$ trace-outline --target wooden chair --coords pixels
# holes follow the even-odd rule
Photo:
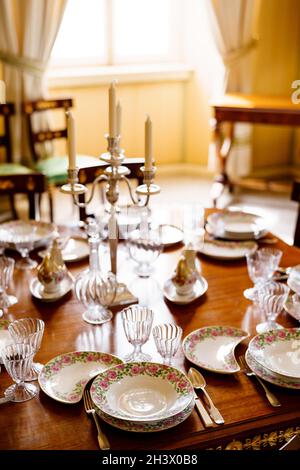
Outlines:
[[[38,205],[37,195],[47,190],[44,176],[40,173],[35,172],[30,168],[21,164],[12,163],[12,146],[9,123],[10,117],[15,114],[15,108],[13,103],[0,104],[0,115],[3,121],[0,134],[0,147],[4,149],[5,157],[5,161],[0,164],[0,195],[8,195],[10,200],[12,213],[15,220],[18,216],[14,202],[14,194],[24,193],[27,196],[29,205],[29,218],[33,219],[37,218],[39,206]]]
[[[44,174],[49,184],[49,193],[50,216],[52,222],[54,218],[53,209],[53,201],[51,189],[54,186],[60,186],[67,182],[67,178],[68,158],[67,154],[63,155],[55,155],[51,143],[58,139],[63,139],[67,142],[67,122],[66,113],[73,105],[73,100],[70,98],[61,99],[29,101],[23,102],[23,112],[26,119],[30,146],[32,157],[36,170]],[[58,110],[63,112],[63,128],[52,130],[49,125],[45,124],[46,130],[41,128],[37,123],[36,115],[40,116],[54,110]],[[78,167],[91,167],[99,161],[94,157],[85,155],[77,155],[77,163]],[[47,123],[47,116],[45,115],[45,123]]]
[[[294,201],[298,203],[298,213],[295,231],[294,234],[294,245],[300,248],[300,180],[295,180],[293,183],[291,198]]]
[[[109,165],[106,163],[98,160],[97,164],[91,167],[81,168],[79,171],[79,182],[83,184],[87,184],[92,183],[97,176],[104,173],[104,171]],[[128,158],[124,160],[124,165],[130,170],[130,174],[127,177],[130,179],[136,179],[138,185],[143,184],[143,175],[141,171],[140,172],[140,167],[144,165],[144,158]],[[88,215],[87,214],[85,208],[80,208],[80,220],[85,221]],[[84,202],[85,198],[84,194],[79,197],[80,202]]]

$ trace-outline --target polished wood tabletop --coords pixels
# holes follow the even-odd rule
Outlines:
[[[281,388],[270,384],[270,388],[283,405],[277,409],[270,406],[261,387],[256,381],[240,372],[232,375],[217,374],[203,370],[209,393],[225,419],[225,425],[215,425],[211,428],[204,428],[196,410],[180,425],[164,431],[153,433],[133,433],[122,431],[103,422],[102,427],[110,441],[112,450],[213,449],[259,449],[274,447],[284,443],[295,433],[299,433],[300,413],[299,401],[300,391]],[[165,250],[157,259],[153,276],[147,279],[138,278],[133,270],[133,265],[124,247],[120,248],[119,265],[119,280],[125,280],[132,292],[138,296],[141,304],[151,307],[154,311],[154,323],[173,322],[183,327],[183,338],[197,328],[212,325],[220,325],[238,327],[248,331],[251,339],[255,333],[255,325],[262,320],[242,294],[244,289],[251,286],[245,261],[219,261],[199,255],[202,272],[208,283],[208,289],[205,295],[188,305],[180,306],[171,303],[164,298],[162,291],[163,283],[170,277],[183,247],[179,245]],[[31,316],[45,320],[45,331],[41,347],[34,360],[44,363],[62,353],[81,350],[94,350],[112,353],[122,358],[132,349],[125,336],[121,322],[120,309],[115,309],[112,321],[99,326],[88,324],[82,319],[83,307],[72,292],[58,302],[44,303],[33,298],[29,290],[29,284],[36,271],[24,272],[15,270],[13,291],[20,301],[11,308],[7,317],[11,320]],[[74,405],[68,405],[57,402],[40,390],[39,395],[24,403],[6,403],[0,405],[0,449],[98,449],[97,434],[94,422],[86,415],[82,402]],[[280,241],[275,245],[283,251],[281,266],[288,266],[300,263],[300,250]],[[0,397],[12,381],[2,365],[0,376]],[[190,365],[180,349],[174,361],[174,366],[186,371]],[[151,354],[154,361],[160,361],[152,336],[142,349]],[[282,324],[291,328],[300,325],[284,311],[277,320]],[[87,266],[87,259],[77,263],[67,265],[75,276]],[[248,340],[237,346],[236,355],[245,352]],[[105,261],[106,252],[101,258],[101,263]]]

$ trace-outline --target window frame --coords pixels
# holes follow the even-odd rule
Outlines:
[[[170,21],[171,29],[170,35],[171,49],[165,57],[154,55],[147,59],[140,56],[128,59],[116,59],[117,55],[115,51],[114,38],[114,28],[113,13],[115,0],[105,0],[105,5],[106,25],[105,29],[106,47],[105,61],[103,63],[98,57],[58,58],[50,58],[49,69],[52,72],[56,70],[59,71],[63,69],[80,68],[93,68],[127,66],[148,66],[160,64],[184,63],[184,32],[184,3],[180,0],[170,0],[172,20]]]

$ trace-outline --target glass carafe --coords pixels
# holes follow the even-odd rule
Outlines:
[[[95,220],[89,220],[87,228],[87,233],[89,237],[89,245],[90,249],[89,262],[89,269],[82,272],[76,279],[74,288],[77,299],[86,307],[86,309],[82,316],[86,322],[94,324],[101,324],[112,319],[112,312],[107,308],[114,300],[116,293],[117,283],[115,275],[110,272],[105,276],[101,273],[99,262],[99,245],[100,241],[99,236],[99,228]]]

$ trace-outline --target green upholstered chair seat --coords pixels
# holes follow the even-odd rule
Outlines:
[[[24,174],[28,174],[33,172],[33,170],[27,167],[20,164],[12,163],[1,163],[0,166],[0,176],[6,176]]]
[[[66,183],[67,179],[68,160],[68,156],[64,155],[65,156],[53,156],[40,161],[35,165],[36,170],[44,174],[47,178],[50,183],[57,185]],[[79,168],[92,166],[98,164],[99,160],[98,158],[84,155],[76,155],[76,163]]]

